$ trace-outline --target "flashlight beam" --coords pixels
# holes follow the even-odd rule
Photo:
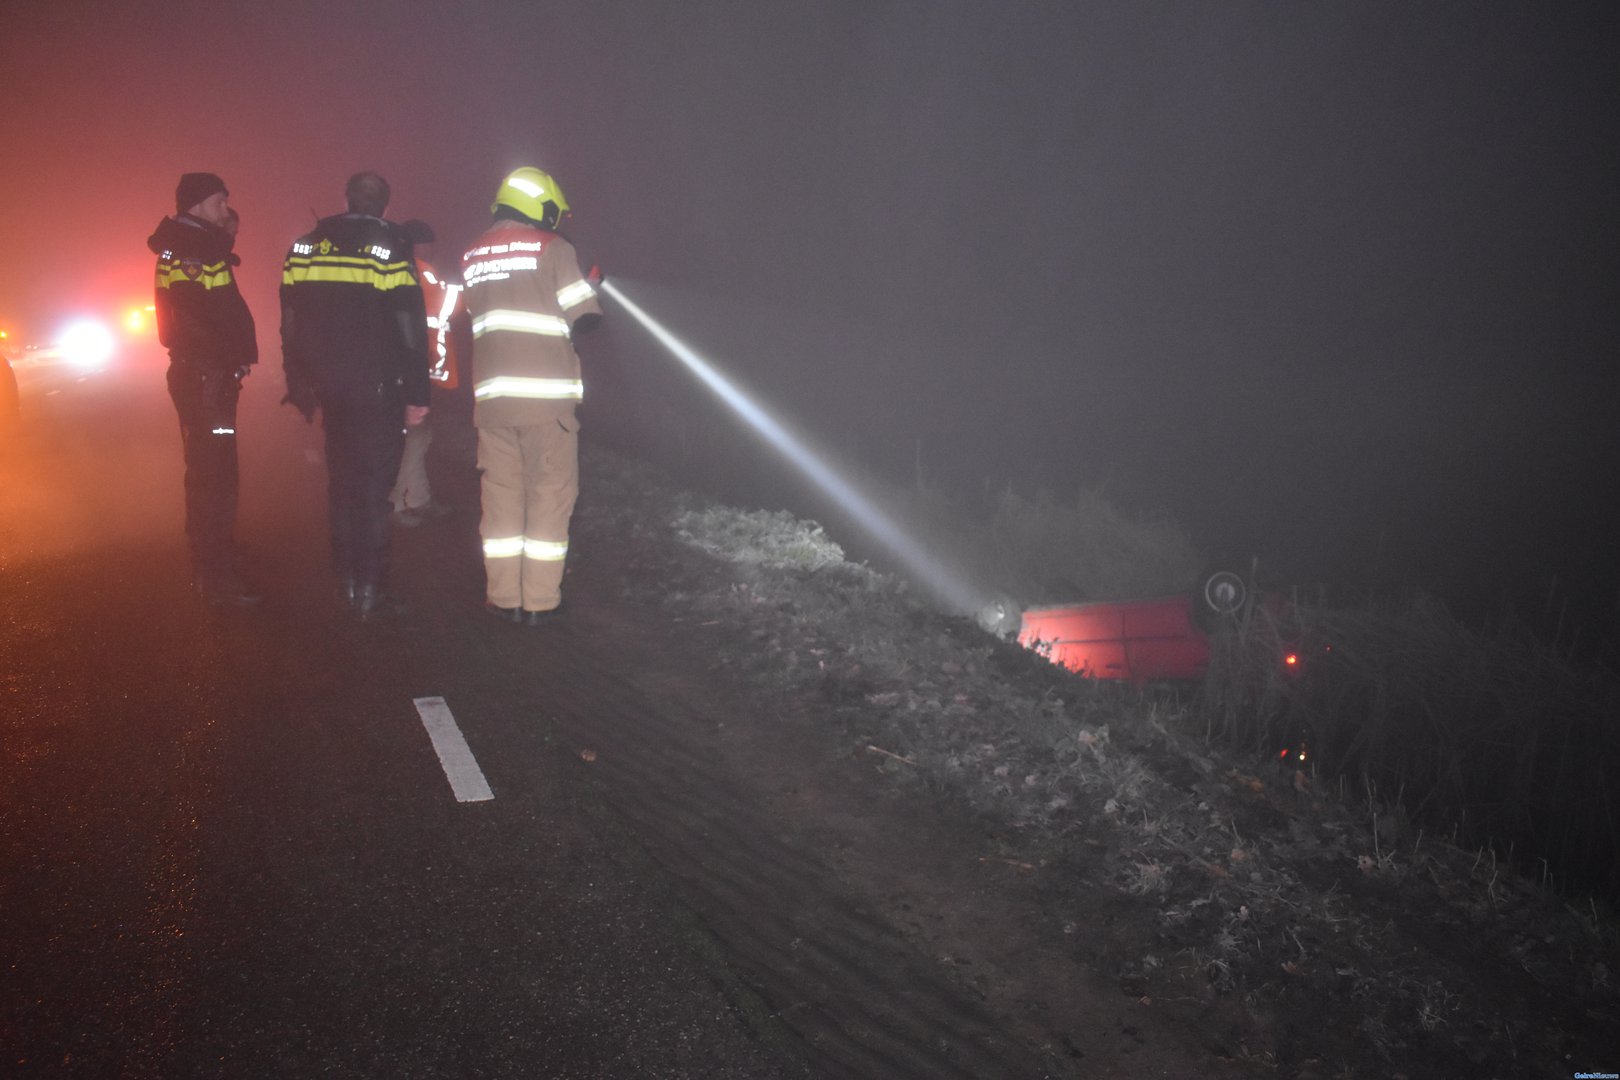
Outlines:
[[[610,281],[602,281],[601,288],[616,301],[662,345],[794,465],[850,512],[857,522],[912,570],[947,603],[965,613],[977,610],[981,600],[866,497],[781,424],[629,298]]]

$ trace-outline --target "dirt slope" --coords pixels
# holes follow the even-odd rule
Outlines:
[[[1514,1076],[1601,1068],[1620,1039],[1615,925],[1603,910],[1577,911],[1481,858],[1411,831],[1373,805],[1319,789],[1309,776],[1218,756],[1179,729],[1173,700],[1131,698],[1083,683],[915,606],[901,590],[837,559],[813,528],[769,515],[735,515],[680,504],[648,477],[614,465],[588,478],[570,587],[580,606],[556,641],[601,675],[563,693],[595,694],[619,681],[598,707],[640,723],[581,727],[570,734],[648,858],[677,879],[696,947],[712,948],[760,1037],[805,1047],[814,1076]]]
[[[547,714],[616,815],[610,827],[649,862],[649,880],[670,880],[691,921],[680,930],[694,949],[708,953],[736,1008],[759,1036],[817,1077],[1076,1077],[1221,1075],[1209,1049],[1089,967],[1045,916],[1041,884],[1022,863],[1004,857],[997,835],[968,814],[923,792],[896,788],[881,772],[881,755],[853,753],[845,738],[820,726],[817,705],[761,696],[720,662],[721,643],[677,614],[613,597],[625,585],[615,546],[590,552],[589,540],[569,584],[574,606],[566,622],[540,630],[547,649],[565,650],[575,679],[549,690]]]

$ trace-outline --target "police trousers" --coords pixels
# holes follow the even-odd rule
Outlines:
[[[321,399],[328,480],[328,510],[333,567],[340,580],[361,586],[381,586],[386,575],[389,541],[389,496],[398,472],[404,439],[403,401],[397,387],[384,386],[374,395]]]
[[[239,480],[236,428],[240,383],[233,372],[208,368],[199,364],[172,362],[167,373],[168,391],[178,414],[184,460],[185,530],[195,573],[207,574],[232,572],[234,559],[234,525],[237,509]]]
[[[482,533],[488,602],[500,607],[537,611],[553,610],[561,604],[561,584],[568,545],[568,528],[578,492],[578,423],[571,410],[533,425],[478,428],[478,465],[481,470]]]

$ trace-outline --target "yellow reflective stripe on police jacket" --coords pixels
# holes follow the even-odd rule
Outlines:
[[[526,557],[541,561],[561,561],[565,559],[569,547],[566,541],[558,542],[524,538],[523,552]]]
[[[164,290],[174,284],[187,283],[199,284],[206,289],[230,285],[233,278],[227,264],[224,261],[200,266],[196,274],[187,273],[182,263],[159,263],[156,272],[156,287]]]
[[[331,282],[361,284],[383,290],[416,285],[417,280],[409,265],[404,262],[384,263],[376,259],[359,257],[328,255],[302,255],[295,253],[287,258],[284,267],[282,284],[289,285],[311,282]]]
[[[559,316],[517,310],[495,309],[473,317],[473,333],[475,338],[492,331],[509,331],[549,336],[567,337],[569,332],[567,321]]]
[[[497,376],[477,382],[475,389],[475,399],[479,400],[506,397],[547,400],[582,400],[583,386],[581,379],[549,378],[538,378],[515,376]]]
[[[520,536],[500,538],[486,538],[483,542],[483,553],[486,558],[494,558],[515,557],[522,554],[524,550],[525,537]]]
[[[580,280],[559,290],[557,294],[557,299],[560,307],[567,309],[592,298],[595,294],[593,287],[588,281]]]

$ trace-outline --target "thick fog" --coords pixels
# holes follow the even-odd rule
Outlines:
[[[0,50],[5,155],[0,325],[42,339],[68,313],[146,300],[151,260],[143,245],[184,170],[219,172],[243,217],[240,279],[259,324],[264,365],[253,392],[269,397],[277,373],[275,287],[285,246],[318,215],[337,211],[348,174],[376,168],[394,183],[393,217],[431,220],[445,264],[482,228],[500,175],[525,163],[553,172],[573,205],[566,229],[582,253],[801,430],[905,478],[914,470],[962,487],[1101,488],[1130,509],[1169,511],[1213,554],[1260,558],[1292,577],[1334,580],[1384,575],[1481,605],[1504,593],[1546,595],[1553,579],[1604,618],[1615,610],[1615,385],[1620,239],[1620,18],[1614,5],[1563,3],[1121,4],[932,2],[500,4],[344,3],[5,4]],[[631,428],[702,394],[624,319],[585,345],[588,427]]]

